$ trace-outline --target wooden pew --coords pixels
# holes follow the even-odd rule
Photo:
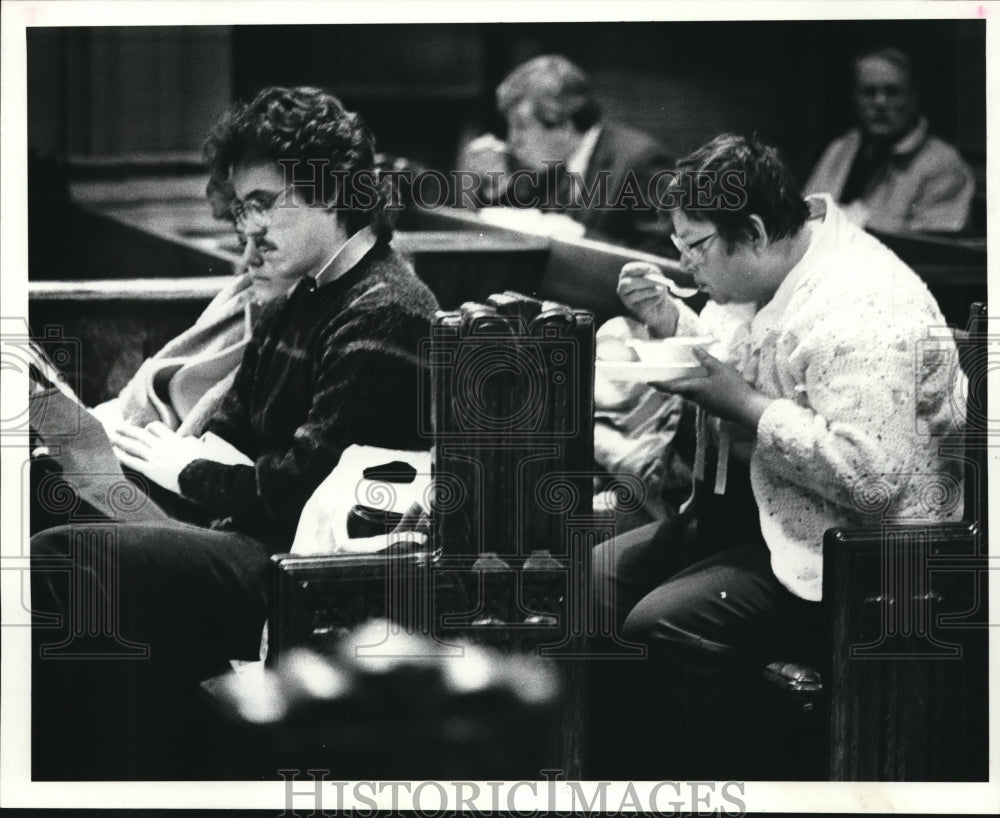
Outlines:
[[[534,289],[522,291],[539,298],[547,299],[593,312],[598,326],[610,318],[625,313],[616,293],[619,274],[623,265],[631,261],[645,261],[658,265],[666,276],[685,286],[692,286],[692,278],[682,271],[678,261],[586,238],[535,237],[546,244],[547,252],[543,269]],[[422,230],[440,230],[498,236],[525,236],[521,231],[488,223],[471,211],[448,208],[425,210],[415,208],[404,215],[403,224]],[[697,310],[705,303],[705,297],[698,295],[686,301]]]
[[[627,261],[647,261],[658,265],[666,275],[684,286],[691,286],[691,277],[681,271],[678,261],[583,238],[547,238],[548,255],[534,295],[592,311],[598,326],[612,316],[624,313],[615,291],[620,270]],[[922,277],[937,300],[948,323],[957,327],[964,327],[969,303],[987,299],[986,238],[952,236],[937,234],[908,234],[872,232]],[[431,211],[417,209],[404,215],[405,223],[424,229],[516,235],[525,235],[518,231],[486,223],[473,212],[442,208]],[[686,302],[699,311],[707,299],[699,294]]]
[[[507,288],[593,311],[598,325],[623,311],[614,291],[621,266],[631,260],[651,261],[684,286],[691,283],[674,261],[583,238],[546,238],[487,223],[474,212],[450,208],[426,209],[411,207],[402,214],[396,240],[397,249],[412,260],[419,275],[432,287],[446,309],[455,309],[465,300],[478,300]],[[73,216],[62,219],[70,251],[67,262],[51,265],[52,269],[31,269],[31,280],[56,279],[226,275],[240,250],[227,224],[213,221],[205,202],[203,175],[177,177],[92,181],[72,184]],[[932,234],[875,234],[924,278],[951,324],[962,327],[969,302],[986,299],[986,239]],[[702,295],[688,302],[697,310],[705,303]]]
[[[199,185],[179,180],[156,195],[146,193],[144,187],[128,183],[109,183],[101,187],[79,187],[70,232],[88,234],[84,263],[56,271],[32,271],[32,279],[132,278],[175,277],[227,274],[238,260],[241,249],[229,223],[213,220],[203,196],[191,195]],[[535,291],[547,257],[547,240],[511,231],[456,230],[453,224],[441,228],[408,228],[404,223],[394,237],[393,246],[414,264],[417,274],[433,289],[444,307],[451,310],[465,300],[477,300],[507,288]]]
[[[996,344],[984,305],[974,303],[965,334],[959,340],[959,359],[969,383],[965,433],[961,442],[941,443],[943,454],[964,464],[964,514],[961,523],[889,522],[872,529],[832,529],[824,535],[823,599],[830,615],[829,666],[819,669],[788,662],[773,662],[765,671],[765,679],[785,696],[775,720],[802,742],[794,756],[814,762],[812,778],[826,759],[831,780],[864,781],[977,781],[988,776],[988,504],[987,463],[996,450],[985,409],[988,362]],[[929,506],[956,500],[943,480],[922,499]],[[828,733],[828,754],[816,741]]]
[[[936,234],[872,233],[892,250],[922,278],[937,301],[948,323],[956,327],[963,327],[967,318],[969,303],[987,301],[987,258],[985,238]]]
[[[545,657],[556,665],[563,687],[555,733],[549,735],[546,762],[572,779],[583,776],[586,740],[585,593],[590,551],[597,536],[611,537],[614,526],[591,515],[594,326],[591,314],[515,297],[498,297],[483,305],[466,304],[460,312],[438,314],[427,353],[431,366],[434,497],[430,545],[423,553],[402,555],[273,556],[268,664],[274,665],[295,646],[307,645],[322,652],[336,650],[339,636],[368,617],[385,617],[447,645],[460,638],[515,653]],[[525,406],[521,426],[511,434],[497,424]],[[543,549],[553,554],[546,568],[535,568],[529,559]],[[486,563],[480,559],[487,551],[497,556]]]
[[[71,342],[65,346],[69,356],[62,365],[82,400],[91,406],[113,397],[122,389],[144,360],[193,324],[210,300],[225,285],[226,277],[112,279],[83,281],[29,281],[29,323],[35,337],[46,337],[52,331]]]

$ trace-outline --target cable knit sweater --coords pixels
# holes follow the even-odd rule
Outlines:
[[[831,527],[876,526],[888,519],[936,521],[962,516],[962,474],[960,462],[937,455],[943,439],[964,425],[964,378],[958,366],[956,346],[935,302],[920,278],[886,247],[850,222],[828,195],[808,199],[815,215],[825,213],[802,260],[792,269],[771,301],[754,313],[742,305],[707,305],[699,317],[682,305],[677,334],[725,337],[727,347],[718,356],[731,361],[751,385],[774,400],[762,415],[750,461],[752,485],[775,576],[793,593],[809,601],[822,598],[822,536]]]
[[[268,303],[256,325],[233,386],[208,428],[254,460],[254,466],[231,466],[205,460],[192,461],[179,475],[181,492],[217,515],[216,527],[234,527],[278,549],[290,546],[303,505],[336,465],[344,449],[353,443],[400,449],[426,449],[428,444],[419,434],[421,399],[418,353],[419,342],[428,335],[437,300],[386,241],[381,241],[341,278],[317,289],[299,284],[286,296]]]

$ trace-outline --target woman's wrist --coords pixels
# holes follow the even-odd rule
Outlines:
[[[740,419],[742,424],[755,433],[758,429],[761,417],[774,400],[753,389],[743,408]]]
[[[656,322],[647,325],[650,331],[651,338],[669,338],[675,336],[679,319],[679,312],[675,306],[671,305],[672,309],[669,310],[668,314],[657,319]]]

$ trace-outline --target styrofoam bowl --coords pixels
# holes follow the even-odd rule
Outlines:
[[[603,361],[599,359],[596,363],[596,371],[599,376],[611,382],[618,383],[653,383],[666,382],[681,378],[702,377],[706,375],[705,369],[697,363],[670,364],[637,362]]]
[[[654,340],[629,339],[626,343],[635,350],[641,363],[670,367],[698,366],[699,362],[692,351],[695,346],[707,347],[713,343],[713,339],[709,337],[695,337],[677,337]]]
[[[639,356],[636,350],[632,348],[629,342],[618,337],[610,336],[596,338],[596,357],[598,361],[633,362],[639,361]]]

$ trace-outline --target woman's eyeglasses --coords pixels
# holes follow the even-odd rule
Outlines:
[[[674,245],[681,254],[688,257],[691,261],[696,263],[703,260],[705,251],[704,246],[709,240],[718,235],[716,231],[709,234],[689,243],[674,234],[670,237]]]

